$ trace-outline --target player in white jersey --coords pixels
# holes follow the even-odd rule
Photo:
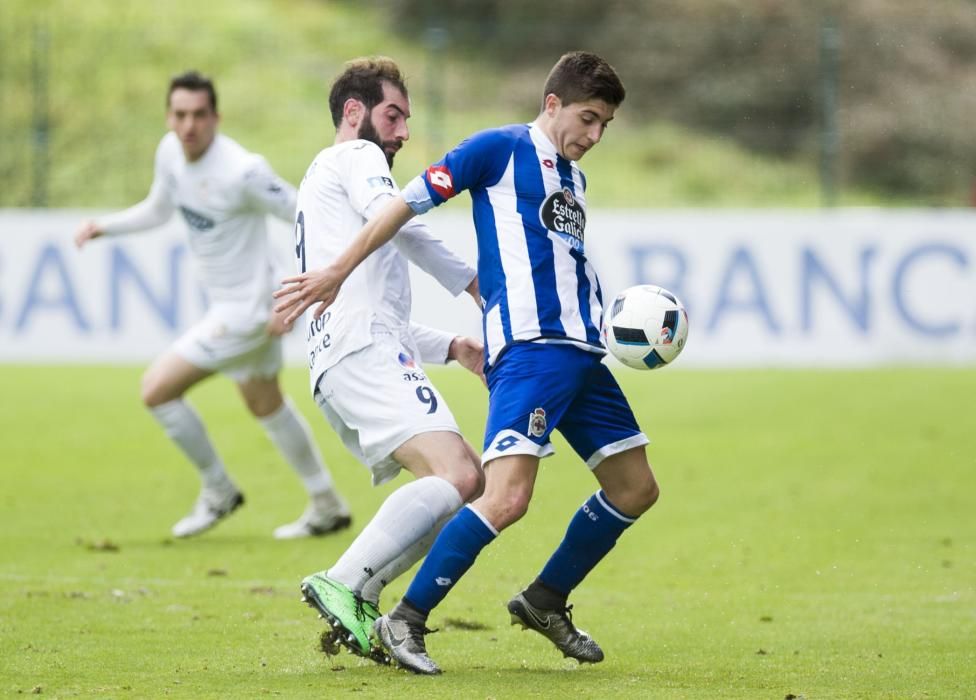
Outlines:
[[[272,273],[266,222],[267,213],[290,222],[294,219],[296,193],[293,187],[275,174],[264,159],[217,132],[219,120],[216,95],[212,81],[192,71],[172,78],[167,99],[167,123],[171,131],[164,136],[156,150],[154,178],[148,198],[131,208],[99,220],[83,222],[75,237],[79,248],[95,238],[146,230],[165,223],[177,209],[187,223],[189,246],[210,304],[205,316],[149,367],[142,379],[142,400],[170,437],[199,471],[203,488],[191,512],[172,527],[173,536],[184,537],[204,532],[244,503],[243,495],[227,474],[198,416],[182,396],[188,389],[217,371],[236,381],[247,407],[303,482],[311,501],[299,520],[275,529],[277,539],[324,534],[350,525],[349,509],[338,493],[314,443],[306,421],[282,394],[277,378],[282,364],[280,336],[287,328],[271,308]]]
[[[407,260],[415,262],[455,296],[466,291],[478,300],[476,271],[453,254],[418,221],[402,228],[391,242],[375,251],[351,277],[329,312],[316,318],[310,311],[303,320],[308,344],[311,387],[319,407],[349,448],[371,471],[374,484],[384,483],[404,468],[416,478],[390,494],[370,523],[331,568],[304,578],[301,587],[306,599],[333,627],[330,644],[340,643],[359,655],[371,655],[370,633],[382,588],[426,553],[442,523],[483,490],[483,479],[477,455],[461,436],[452,413],[415,358],[452,357],[480,376],[483,350],[481,342],[425,330],[419,333],[410,324],[411,297]],[[399,193],[390,171],[395,154],[408,137],[409,104],[403,79],[394,61],[383,57],[350,61],[331,87],[329,102],[336,133],[335,144],[316,155],[299,189],[296,223],[296,249],[300,270],[331,264],[367,220]]]
[[[413,181],[365,226],[333,264],[292,278],[276,295],[284,300],[275,310],[290,310],[289,320],[315,305],[313,318],[327,313],[362,260],[393,237],[415,214],[422,213],[466,190],[471,193],[479,253],[478,268],[484,320],[489,407],[482,460],[487,474],[484,494],[446,523],[399,604],[373,626],[382,644],[402,666],[426,675],[441,671],[425,652],[426,618],[474,562],[481,550],[524,515],[533,492],[540,459],[554,452],[549,435],[557,428],[591,471],[601,487],[574,514],[563,539],[536,579],[507,603],[512,621],[545,635],[563,654],[583,662],[600,662],[605,655],[590,635],[574,627],[567,597],[614,546],[620,535],[657,501],[660,492],[645,453],[646,439],[619,385],[602,361],[602,289],[586,253],[586,181],[576,163],[599,142],[626,93],[614,68],[594,53],[570,52],[556,63],[545,83],[541,110],[535,122],[485,130],[464,141]]]

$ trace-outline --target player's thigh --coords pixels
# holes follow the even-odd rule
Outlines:
[[[613,455],[646,445],[649,441],[640,428],[629,403],[609,369],[602,362],[595,364],[589,368],[582,387],[561,420],[558,428],[573,448],[592,470]]]
[[[437,476],[451,482],[466,501],[479,495],[483,488],[483,473],[479,460],[471,448],[459,434],[447,431],[432,431],[418,434],[411,437],[393,451],[392,457],[418,479],[427,476]]]
[[[393,457],[395,451],[414,437],[429,433],[447,432],[459,437],[454,445],[460,460],[467,460],[456,421],[445,401],[421,368],[406,356],[401,360],[402,351],[394,340],[386,338],[348,356],[324,373],[317,384],[318,400],[330,422],[339,424],[336,430],[356,440],[357,448],[354,452],[374,471],[374,483],[381,483],[394,477],[401,466]],[[377,468],[382,468],[383,474],[377,473]]]
[[[485,465],[495,459],[523,453],[540,459],[553,453],[550,435],[561,420],[583,386],[582,378],[592,363],[600,361],[597,356],[569,345],[524,343],[511,346],[488,373],[489,405],[482,460]]]
[[[211,375],[213,371],[195,365],[173,350],[169,350],[157,358],[143,374],[141,386],[142,401],[150,408],[179,398],[192,386]]]
[[[607,497],[613,505],[625,514],[634,517],[638,516],[653,506],[659,496],[659,488],[647,458],[645,446],[637,446],[614,454],[604,459],[593,469],[593,473]]]

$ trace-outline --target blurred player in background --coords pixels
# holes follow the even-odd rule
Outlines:
[[[572,518],[563,540],[533,583],[507,603],[512,620],[547,637],[563,654],[583,662],[600,662],[605,655],[595,641],[572,623],[568,595],[615,544],[622,532],[655,503],[660,493],[644,452],[647,441],[610,370],[601,362],[605,350],[600,339],[603,306],[600,282],[584,253],[585,181],[576,162],[598,143],[626,93],[614,69],[598,55],[578,51],[562,56],[544,85],[542,110],[534,122],[487,130],[470,137],[413,181],[365,226],[346,251],[327,266],[296,277],[275,295],[285,300],[275,310],[289,310],[289,320],[321,301],[311,316],[327,313],[359,264],[410,220],[466,190],[471,192],[479,252],[479,282],[483,298],[489,409],[482,460],[486,473],[485,493],[446,524],[399,604],[374,624],[375,633],[399,664],[418,673],[435,674],[441,671],[427,654],[424,637],[428,615],[470,567],[482,549],[527,511],[541,458],[553,453],[549,435],[556,426],[594,474],[601,487]]]
[[[127,210],[81,225],[74,238],[79,249],[94,238],[142,231],[164,224],[178,209],[188,226],[190,251],[198,266],[209,303],[207,314],[144,372],[141,398],[165,431],[199,471],[203,487],[190,513],[171,528],[175,537],[193,536],[210,528],[245,503],[243,495],[227,473],[199,417],[182,396],[188,389],[218,371],[235,381],[246,404],[303,483],[310,497],[309,505],[298,520],[274,530],[277,539],[326,534],[347,527],[352,522],[347,505],[338,493],[315,445],[307,423],[281,391],[277,377],[282,365],[281,335],[288,329],[271,308],[272,273],[265,215],[270,214],[293,223],[297,191],[277,176],[262,156],[248,152],[233,140],[216,132],[220,120],[213,82],[195,71],[172,78],[167,99],[167,132],[156,150],[153,182],[147,199]]]
[[[387,245],[378,248],[349,279],[328,313],[315,317],[310,311],[303,320],[308,344],[311,387],[318,406],[352,453],[370,469],[374,485],[388,482],[404,468],[416,478],[389,495],[368,525],[331,568],[304,578],[301,587],[306,599],[334,627],[322,645],[330,654],[338,643],[363,656],[374,656],[370,635],[383,587],[425,555],[441,525],[465,503],[481,493],[484,480],[477,455],[461,436],[453,414],[416,360],[443,362],[453,358],[482,378],[483,350],[481,342],[410,324],[411,294],[407,260],[413,261],[455,296],[466,291],[478,302],[476,272],[431,235],[425,225],[415,222],[401,228]],[[410,107],[403,77],[393,60],[379,57],[351,60],[331,87],[329,105],[336,132],[335,143],[315,156],[299,188],[296,235],[300,271],[331,264],[363,226],[399,193],[390,171],[395,155],[409,136]]]

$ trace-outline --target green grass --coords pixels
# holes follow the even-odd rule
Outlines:
[[[469,54],[430,55],[419,36],[411,42],[391,32],[383,13],[360,4],[306,0],[207,0],[169,0],[159,3],[106,0],[2,0],[0,10],[0,206],[31,206],[40,140],[32,130],[37,93],[32,76],[36,65],[47,66],[48,154],[46,205],[61,207],[119,207],[144,198],[152,178],[152,155],[164,131],[164,97],[170,75],[194,67],[216,77],[224,132],[267,157],[280,175],[297,184],[317,151],[332,143],[334,132],[326,105],[327,89],[345,61],[360,55],[386,54],[396,58],[408,77],[413,110],[411,143],[398,155],[395,174],[402,184],[466,136],[481,129],[535,118],[547,65],[515,72],[492,65],[490,48],[476,60]],[[791,161],[759,156],[726,140],[705,136],[625,103],[602,145],[582,162],[592,187],[590,202],[599,207],[775,206],[816,207],[820,203],[818,175],[812,152]],[[844,189],[839,205],[911,204],[862,190]]]
[[[305,373],[296,369],[285,373],[288,389],[310,421],[340,487],[356,509],[353,531],[314,541],[275,542],[272,527],[298,515],[305,501],[300,487],[244,410],[228,381],[216,379],[191,393],[228,465],[250,497],[247,506],[211,533],[191,541],[169,541],[168,528],[196,496],[196,479],[138,403],[138,368],[0,366],[0,506],[4,527],[0,556],[0,695],[40,690],[44,697],[344,697],[503,698],[541,697],[684,698],[963,698],[976,690],[976,557],[976,438],[971,430],[976,371],[903,369],[858,372],[708,371],[620,372],[620,377],[653,444],[649,452],[664,493],[659,504],[635,526],[573,596],[577,622],[602,642],[607,661],[581,669],[563,659],[542,639],[509,626],[503,603],[538,572],[576,507],[594,490],[594,482],[562,441],[543,467],[531,512],[493,545],[432,617],[431,653],[447,672],[439,678],[419,678],[344,656],[332,663],[314,649],[322,624],[297,598],[300,577],[331,564],[393,486],[370,489],[365,471],[347,455],[307,397]],[[468,376],[444,370],[433,374],[471,441],[477,444],[484,416],[483,394]],[[384,608],[406,589],[406,576],[389,586]],[[451,618],[487,626],[471,632],[449,624]]]

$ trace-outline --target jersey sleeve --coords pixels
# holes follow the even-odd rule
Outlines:
[[[422,364],[447,364],[450,346],[456,336],[455,334],[430,327],[411,321],[410,326],[410,332],[420,356],[419,358]]]
[[[426,224],[416,219],[411,219],[399,231],[393,239],[393,243],[404,257],[438,281],[438,283],[454,296],[461,294],[476,276],[476,271],[431,233]],[[381,209],[387,198],[375,200],[370,209],[370,219],[374,209]]]
[[[175,209],[169,189],[166,170],[167,150],[167,142],[165,137],[157,147],[154,163],[154,178],[148,195],[143,201],[122,211],[103,217],[96,222],[100,231],[107,235],[118,235],[150,229],[163,224],[169,219]]]
[[[376,144],[366,141],[357,141],[343,154],[341,171],[343,186],[347,192],[349,203],[356,212],[368,219],[371,209],[370,205],[378,198],[387,198],[399,192],[383,152]]]
[[[483,131],[471,136],[445,155],[441,160],[427,168],[423,173],[408,184],[404,191],[404,198],[415,212],[421,214],[464,191],[487,186],[496,183],[503,173],[513,150],[515,138],[510,128],[502,128]]]
[[[244,174],[244,189],[248,200],[255,209],[268,213],[282,220],[290,223],[294,221],[297,202],[297,193],[295,188],[289,183],[277,175],[266,160],[260,156],[255,156],[254,161]]]

